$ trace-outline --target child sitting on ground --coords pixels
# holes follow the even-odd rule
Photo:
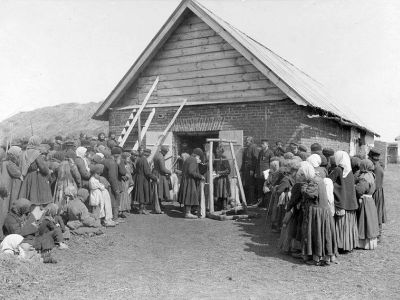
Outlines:
[[[39,225],[38,230],[39,236],[42,236],[51,232],[54,239],[55,244],[58,245],[59,249],[68,249],[68,246],[64,242],[64,237],[62,227],[65,233],[65,228],[64,223],[62,219],[58,214],[59,209],[57,204],[51,203],[46,206],[45,211]]]
[[[79,234],[77,235],[87,234],[91,235],[96,234],[102,234],[101,225],[100,220],[91,214],[89,212],[85,204],[89,196],[88,190],[80,188],[73,199],[68,203],[67,208],[68,221],[67,226],[71,229],[73,234]]]
[[[97,212],[98,217],[104,219],[103,224],[107,227],[113,227],[117,224],[112,220],[113,215],[112,214],[111,199],[107,188],[109,184],[104,177],[100,176],[103,172],[104,166],[100,164],[95,164],[97,165],[92,166],[91,171],[92,175],[89,181],[90,195],[90,205],[95,208],[92,210]]]

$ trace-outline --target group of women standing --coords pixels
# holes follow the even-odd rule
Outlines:
[[[379,153],[372,148],[367,158],[350,157],[347,152],[341,151],[334,152],[331,148],[309,154],[304,159],[288,153],[281,157],[272,158],[274,167],[271,171],[265,184],[270,197],[271,223],[273,232],[280,233],[280,248],[285,253],[304,260],[307,264],[328,265],[336,261],[337,255],[348,253],[357,248],[374,250],[381,237],[382,224],[386,219],[382,186],[383,176],[383,170],[379,163]]]

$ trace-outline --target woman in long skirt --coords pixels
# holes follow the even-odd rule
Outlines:
[[[357,214],[358,204],[355,189],[355,183],[349,155],[343,151],[337,151],[334,155],[336,166],[332,171],[329,176],[334,185],[335,220],[338,249],[345,253],[353,250],[353,249],[358,247],[358,239]]]
[[[377,248],[377,238],[379,233],[378,216],[374,200],[372,196],[375,191],[375,177],[373,173],[374,165],[369,159],[365,159],[360,162],[359,171],[359,175],[356,179],[356,188],[357,198],[359,199],[360,207],[358,215],[359,248],[370,250]]]
[[[316,176],[314,167],[309,162],[302,162],[297,175],[298,178],[304,178],[298,180],[304,182],[301,189],[302,195],[303,220],[302,225],[302,251],[306,262],[311,264],[320,265],[329,265],[330,261],[334,261],[337,254],[337,245],[335,233],[335,223],[329,207],[328,199],[324,181],[318,176]]]
[[[41,141],[39,137],[33,135],[29,140],[26,150],[23,152],[21,162],[21,172],[24,179],[22,183],[18,198],[24,198],[30,200],[33,205],[47,205],[53,201],[49,181],[47,177],[50,171],[39,150]]]

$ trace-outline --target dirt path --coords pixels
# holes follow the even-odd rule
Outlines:
[[[264,218],[241,222],[205,220],[184,220],[174,207],[169,208],[168,214],[160,216],[154,215],[146,216],[130,215],[125,223],[114,229],[108,229],[105,235],[87,239],[75,238],[71,241],[69,250],[56,252],[59,263],[41,268],[34,282],[29,282],[22,288],[11,295],[9,290],[6,294],[18,299],[29,294],[28,298],[47,299],[138,299],[158,298],[169,299],[202,299],[206,298],[219,299],[227,298],[234,299],[329,299],[393,299],[399,297],[400,267],[400,222],[396,216],[400,215],[400,202],[398,198],[400,193],[400,166],[391,166],[386,174],[386,193],[389,221],[384,230],[385,240],[376,251],[357,251],[339,258],[340,264],[328,267],[316,267],[300,264],[299,261],[280,254],[276,247],[278,236],[264,230]]]

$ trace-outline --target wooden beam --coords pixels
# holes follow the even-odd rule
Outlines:
[[[152,110],[149,115],[147,119],[141,132],[140,140],[143,140],[148,129],[155,114],[155,108],[152,108]],[[136,142],[132,150],[137,150],[139,146],[139,141],[136,141]]]
[[[164,44],[163,49],[167,50],[180,49],[194,47],[205,45],[210,45],[214,44],[223,43],[224,41],[222,37],[218,36],[213,36],[209,37],[201,38],[189,40],[175,41],[170,42],[168,41]]]
[[[190,55],[185,55],[177,57],[156,59],[152,61],[152,66],[156,66],[160,67],[176,65],[184,64],[189,63],[193,63],[217,60],[220,59],[233,58],[242,57],[242,55],[234,49],[231,50],[211,52],[207,53],[202,53]]]
[[[206,30],[201,30],[183,33],[179,33],[171,35],[169,39],[167,40],[172,41],[178,41],[195,39],[200,38],[209,37],[217,35],[217,33],[212,29],[204,29]]]
[[[221,139],[217,138],[207,138],[206,141],[209,142],[218,142],[222,143],[220,142],[225,143],[236,143],[236,141],[232,140]]]
[[[152,86],[152,87],[149,92],[146,96],[138,111],[137,111],[135,116],[128,128],[127,127],[126,131],[119,144],[120,147],[123,147],[130,133],[137,121],[141,112],[142,112],[147,103],[150,98],[150,97],[158,83],[159,79],[159,77],[157,77]]]
[[[249,102],[254,102],[271,101],[289,99],[285,94],[281,96],[277,95],[275,96],[263,96],[247,98],[243,98],[243,97],[227,99],[222,99],[207,101],[203,101],[189,102],[186,104],[187,106],[206,105],[210,105],[230,103],[238,103],[245,104]],[[180,103],[174,102],[168,102],[164,103],[152,103],[147,105],[148,108],[174,107],[180,105]],[[128,110],[134,108],[138,108],[138,105],[130,105],[122,107],[116,108],[114,110]],[[176,97],[170,99],[176,99]]]

